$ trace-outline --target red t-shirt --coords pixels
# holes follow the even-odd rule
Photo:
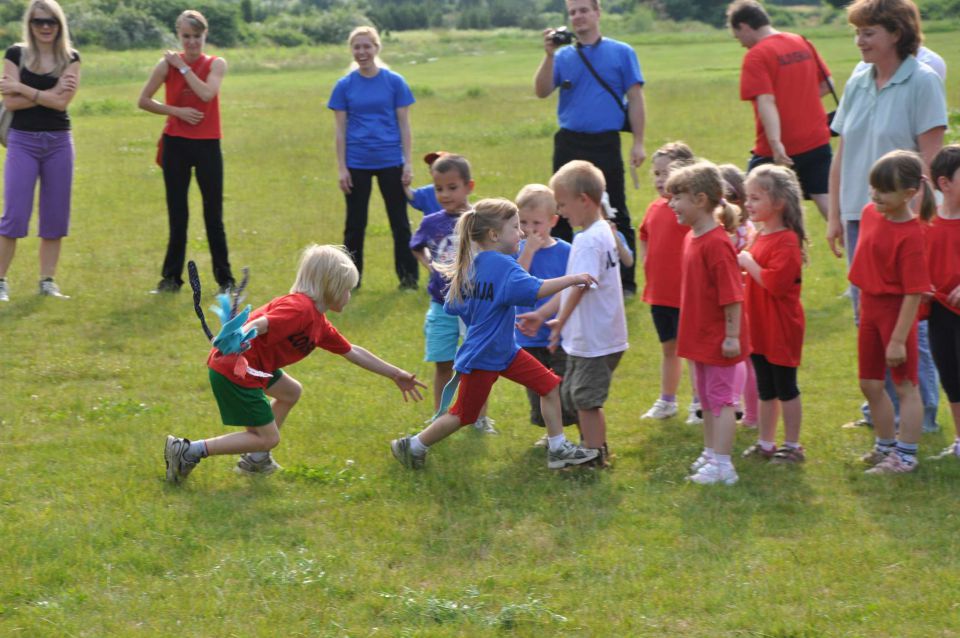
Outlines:
[[[718,226],[697,238],[692,232],[686,237],[683,258],[680,314],[678,336],[678,356],[709,365],[729,366],[744,360],[750,354],[750,339],[746,312],[741,312],[740,335],[741,353],[739,357],[727,358],[722,355],[722,343],[726,336],[724,306],[744,301],[743,280],[733,245],[722,227]]]
[[[859,237],[848,277],[849,281],[869,295],[902,295],[928,292],[932,290],[927,266],[924,233],[920,220],[915,219],[900,223],[890,221],[877,211],[875,205],[871,203],[864,207],[861,215]]]
[[[789,155],[796,155],[830,143],[830,135],[820,95],[820,84],[824,79],[821,67],[829,75],[826,65],[812,46],[800,36],[789,33],[778,33],[762,39],[746,53],[742,66],[740,84],[741,100],[753,102],[756,125],[756,142],[753,152],[757,155],[771,157],[772,153],[757,110],[756,99],[759,95],[770,94],[774,96],[780,119],[782,141]]]
[[[926,235],[927,259],[931,281],[935,291],[935,299],[945,308],[960,315],[960,308],[947,303],[947,296],[960,285],[960,219],[944,219],[938,215],[934,217]]]
[[[772,364],[797,368],[800,364],[805,326],[804,313],[800,298],[801,288],[802,254],[798,236],[789,229],[769,234],[759,234],[749,250],[761,269],[762,286],[749,274],[747,278],[745,305],[750,322],[752,352],[762,355]]]
[[[300,292],[279,297],[252,312],[250,321],[266,315],[268,322],[267,333],[252,340],[250,349],[243,353],[251,369],[272,374],[278,369],[301,360],[318,347],[337,354],[345,354],[351,350],[351,345],[317,309],[312,299]],[[233,373],[239,355],[222,355],[213,347],[208,357],[208,367],[225,376],[232,382],[243,387],[266,387],[270,379],[248,373],[242,378]]]
[[[204,113],[204,117],[198,124],[192,125],[174,116],[169,116],[163,131],[166,135],[191,139],[222,139],[219,106],[219,94],[208,102],[201,100],[188,85],[186,78],[180,71],[169,64],[165,85],[165,104],[173,106],[194,108]],[[215,56],[201,55],[195,62],[188,64],[197,78],[205,82],[210,72]]]
[[[681,299],[680,290],[684,240],[691,228],[679,223],[666,198],[659,198],[649,205],[639,230],[639,240],[647,242],[646,255],[644,262],[645,284],[643,294],[643,301],[649,304],[679,308]]]

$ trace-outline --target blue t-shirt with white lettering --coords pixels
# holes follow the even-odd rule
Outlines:
[[[553,84],[560,89],[558,105],[558,120],[561,128],[582,133],[596,133],[620,130],[625,120],[624,109],[590,72],[577,52],[575,45],[562,47],[556,54],[554,63]],[[608,38],[602,38],[597,43],[580,47],[582,51],[597,73],[618,96],[622,96],[624,106],[626,92],[636,84],[643,85],[644,81],[635,51],[627,44]]]
[[[565,276],[571,245],[562,239],[557,239],[553,246],[546,248],[542,248],[534,254],[529,270],[530,274],[543,279],[548,279]],[[524,348],[531,347],[545,347],[549,345],[550,329],[543,324],[535,337],[526,336],[518,330],[514,331],[519,346]],[[537,300],[533,306],[518,306],[516,310],[517,314],[533,311],[548,302],[552,297],[548,296]],[[525,244],[525,240],[520,243],[520,252],[522,253]]]
[[[340,79],[334,87],[328,105],[330,110],[347,112],[346,139],[346,162],[348,168],[371,170],[403,165],[402,142],[396,110],[413,104],[415,100],[403,77],[387,69],[380,68],[376,76],[368,78],[354,71]]]
[[[512,256],[488,249],[477,254],[473,263],[472,292],[459,305],[446,301],[444,308],[448,314],[460,316],[467,326],[467,334],[455,357],[454,369],[462,373],[468,373],[474,370],[502,371],[508,367],[520,349],[514,336],[515,306],[532,306],[535,302],[543,280],[526,272]]]
[[[443,209],[436,197],[434,184],[430,184],[416,189],[412,189],[413,196],[409,203],[414,208],[426,215]]]
[[[452,215],[442,210],[425,216],[422,220],[419,227],[412,237],[409,243],[411,250],[418,251],[426,247],[430,252],[432,263],[451,264],[455,259],[457,244],[457,236],[454,231],[460,215]],[[447,279],[435,270],[431,270],[427,290],[436,303],[443,304],[449,283]]]

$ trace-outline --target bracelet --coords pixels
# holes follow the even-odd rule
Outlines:
[[[190,72],[191,68],[189,66],[185,66],[178,69],[181,74],[185,76],[186,74]]]

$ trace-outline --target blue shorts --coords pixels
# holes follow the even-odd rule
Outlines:
[[[429,308],[426,314],[424,326],[425,344],[425,362],[439,362],[454,361],[461,335],[461,321],[459,317],[448,314],[443,310],[443,305],[431,300]]]

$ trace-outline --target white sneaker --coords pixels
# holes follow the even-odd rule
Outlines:
[[[702,485],[710,485],[717,484],[732,485],[736,483],[739,478],[733,465],[720,465],[715,462],[709,462],[698,470],[695,474],[687,477],[688,481]]]
[[[955,441],[936,455],[926,457],[929,460],[937,460],[945,458],[960,458],[960,445]]]
[[[496,434],[500,433],[494,428],[495,421],[491,418],[487,416],[484,416],[477,419],[477,420],[474,424],[474,428],[479,432],[485,434]]]
[[[548,434],[545,434],[537,440],[533,445],[534,447],[545,448],[549,446],[549,440]]]
[[[697,412],[702,412],[700,402],[691,402],[688,407],[688,416],[685,423],[689,425],[698,425],[703,423],[702,416],[698,416]]]
[[[52,278],[44,278],[39,281],[39,295],[44,296],[65,299],[71,298],[61,292],[58,286]]]
[[[702,451],[696,460],[692,463],[690,467],[690,471],[695,474],[703,467],[710,463],[712,461],[712,457],[708,455],[706,451]]]
[[[9,302],[9,287],[8,282],[4,279],[0,279],[0,302]]]
[[[641,419],[651,419],[662,420],[667,419],[676,415],[678,411],[677,403],[666,401],[661,399],[657,399],[651,408],[641,416]]]

